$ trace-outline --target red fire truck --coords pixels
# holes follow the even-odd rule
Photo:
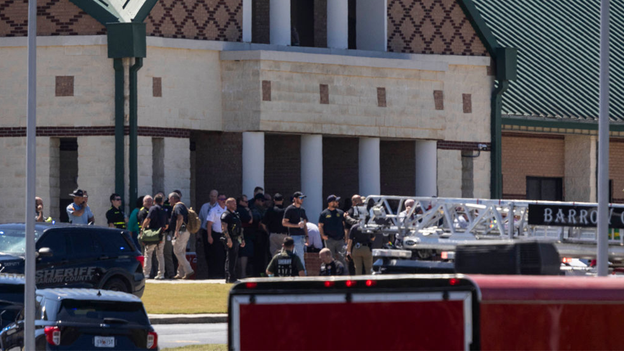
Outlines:
[[[607,277],[444,275],[379,275],[357,277],[249,279],[234,285],[229,295],[229,349],[236,350],[615,350],[624,349],[624,334],[620,329],[624,323],[624,278]]]

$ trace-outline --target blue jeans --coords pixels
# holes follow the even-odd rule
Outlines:
[[[306,245],[305,247],[306,240],[305,235],[296,235],[292,236],[292,237],[294,241],[294,252],[300,259],[304,267],[304,269],[307,276],[307,270],[305,270],[305,260],[304,258],[306,250]]]

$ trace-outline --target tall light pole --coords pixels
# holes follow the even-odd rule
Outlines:
[[[27,130],[26,181],[25,222],[25,285],[24,304],[25,308],[24,321],[24,350],[35,350],[35,328],[34,324],[35,314],[35,265],[36,265],[34,216],[35,202],[36,171],[35,167],[36,157],[36,46],[37,24],[36,20],[37,12],[37,0],[28,0],[28,33],[27,56]]]
[[[598,178],[598,213],[597,236],[597,267],[599,276],[606,276],[608,272],[608,224],[609,220],[608,197],[609,161],[609,0],[601,0],[600,31],[600,65],[599,130]]]

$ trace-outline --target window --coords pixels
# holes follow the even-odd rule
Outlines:
[[[134,249],[133,245],[131,245],[122,233],[111,233],[111,231],[98,231],[96,237],[96,242],[97,242],[104,246],[105,251],[110,255],[115,255],[126,252],[132,252]]]
[[[67,240],[65,235],[63,232],[51,230],[45,233],[41,239],[37,243],[37,249],[45,247],[50,248],[54,257],[59,258],[66,257],[67,253]],[[46,257],[42,257],[42,260],[48,259]]]
[[[72,232],[68,234],[72,243],[73,253],[72,257],[80,258],[97,256],[103,253],[102,247],[98,245],[96,247],[91,231],[88,232],[82,231],[80,232]]]
[[[539,200],[562,201],[563,197],[562,178],[534,177],[526,177],[526,196],[527,200]]]

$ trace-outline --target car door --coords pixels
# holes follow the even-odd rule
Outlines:
[[[72,230],[67,233],[69,239],[72,264],[68,266],[71,270],[65,272],[65,280],[67,285],[72,287],[89,288],[96,287],[101,278],[106,272],[106,270],[102,262],[108,260],[102,246],[95,238],[95,230]]]
[[[14,322],[8,325],[2,331],[1,337],[2,341],[2,346],[1,344],[3,350],[19,350],[23,347],[24,329],[24,310],[23,307],[17,316]],[[35,320],[41,319],[42,313],[42,306],[43,296],[36,296],[35,303]]]
[[[42,234],[42,237],[37,241],[36,246],[38,251],[44,248],[50,248],[51,254],[45,256],[40,254],[37,258],[37,264],[36,283],[38,288],[44,288],[64,285],[64,275],[65,269],[72,264],[69,254],[68,247],[68,239],[64,230],[48,230]]]

